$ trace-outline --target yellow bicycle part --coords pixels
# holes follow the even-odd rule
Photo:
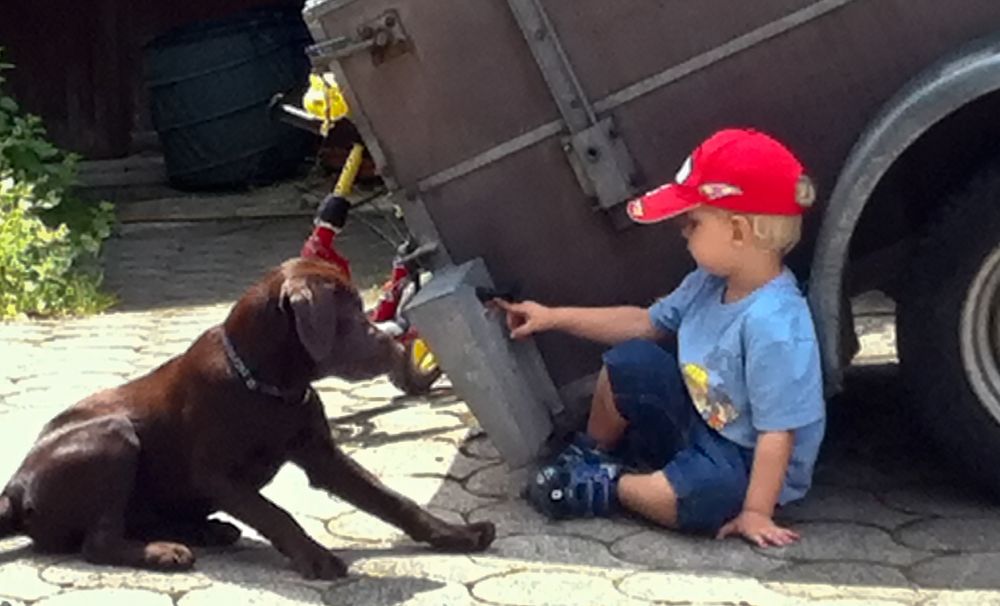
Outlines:
[[[432,353],[423,339],[416,338],[411,349],[411,359],[413,366],[425,374],[432,372],[437,368],[437,363],[434,354]]]
[[[302,100],[302,106],[308,113],[322,120],[321,133],[324,137],[335,122],[349,113],[349,109],[346,102],[333,74],[328,71],[322,74],[312,73],[309,78],[310,85]]]
[[[341,197],[347,197],[351,192],[358,172],[362,163],[364,148],[363,144],[355,143],[352,148],[339,174],[337,182],[334,189],[334,194]]]
[[[310,87],[303,97],[302,106],[310,114],[322,120],[321,133],[324,137],[328,134],[329,130],[337,120],[347,115],[349,110],[346,102],[333,74],[327,71],[321,74],[315,73],[309,74]],[[357,143],[352,146],[350,154],[341,170],[333,194],[343,197],[348,196],[351,192],[363,158],[363,145]]]

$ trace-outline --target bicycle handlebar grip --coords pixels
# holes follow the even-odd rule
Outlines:
[[[310,114],[299,108],[286,102],[285,94],[279,93],[273,96],[268,106],[269,116],[272,120],[276,120],[302,130],[310,132],[318,136],[323,136],[322,129],[322,121],[315,118]]]
[[[338,230],[345,225],[351,205],[348,200],[340,196],[333,194],[328,194],[319,205],[315,218],[316,221],[326,223]]]

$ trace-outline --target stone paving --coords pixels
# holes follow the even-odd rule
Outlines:
[[[527,471],[508,469],[446,380],[429,398],[403,398],[384,380],[353,384],[328,379],[318,384],[334,433],[348,451],[387,483],[450,521],[494,520],[499,536],[490,551],[474,555],[444,555],[430,552],[379,521],[326,494],[312,490],[299,470],[286,466],[264,492],[294,515],[310,534],[350,562],[350,577],[336,582],[305,582],[290,570],[284,558],[248,528],[235,548],[199,550],[195,571],[170,575],[92,566],[72,557],[36,555],[22,538],[0,540],[0,604],[54,606],[113,604],[200,606],[220,603],[412,605],[671,604],[1000,604],[1000,507],[976,494],[948,470],[905,413],[906,402],[894,380],[891,309],[877,300],[868,300],[864,312],[861,364],[849,376],[848,393],[830,404],[830,428],[811,497],[780,514],[804,535],[801,543],[779,550],[758,550],[738,540],[717,541],[676,535],[631,519],[549,522],[532,511],[518,495]],[[129,226],[107,247],[108,284],[122,299],[116,311],[94,318],[0,324],[0,482],[10,476],[42,424],[54,413],[95,390],[140,375],[183,349],[203,330],[222,319],[232,301],[268,267],[295,253],[307,227],[303,219]],[[351,227],[341,240],[366,293],[382,278],[391,251],[360,226]]]

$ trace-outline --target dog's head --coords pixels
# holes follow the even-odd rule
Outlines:
[[[227,332],[240,331],[239,342],[258,352],[271,351],[271,365],[283,366],[294,364],[310,366],[307,379],[335,376],[351,380],[360,380],[388,372],[399,364],[403,354],[399,344],[373,326],[365,314],[360,297],[339,268],[322,260],[296,258],[285,262],[242,298],[226,322]],[[296,369],[288,369],[282,375],[297,375]]]

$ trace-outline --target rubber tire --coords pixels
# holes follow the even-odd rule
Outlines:
[[[996,461],[1000,460],[1000,425],[975,393],[964,368],[961,347],[960,323],[966,296],[983,263],[1000,244],[1000,166],[986,171],[970,181],[967,188],[953,196],[939,217],[931,222],[925,238],[911,261],[908,284],[897,310],[897,342],[903,385],[911,400],[900,404],[900,414],[909,414],[907,408],[915,408],[929,435],[968,477],[996,496],[1000,496],[1000,474],[996,474]]]
[[[413,359],[412,351],[415,340],[410,340],[405,345],[405,354],[407,359],[410,363],[407,364],[403,373],[399,376],[395,376],[392,381],[395,386],[407,395],[416,396],[426,395],[434,384],[442,374],[441,366],[437,366],[430,373],[426,373],[416,365],[412,363]]]

